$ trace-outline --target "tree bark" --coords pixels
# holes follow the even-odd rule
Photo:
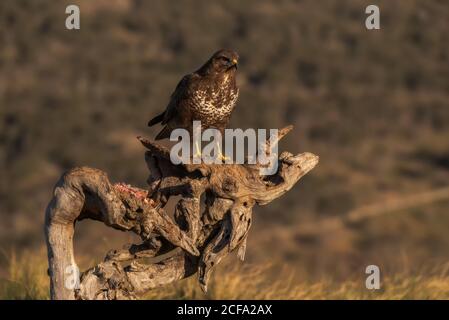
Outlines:
[[[237,164],[223,165],[172,165],[169,150],[151,141],[139,138],[141,142],[148,150],[144,155],[150,174],[148,181],[149,189],[145,190],[119,183],[111,184],[106,174],[99,170],[86,167],[72,169],[63,175],[55,186],[54,195],[46,210],[45,229],[48,252],[51,299],[86,299],[90,300],[135,299],[152,288],[166,285],[197,273],[199,285],[206,292],[209,278],[214,267],[233,250],[238,250],[238,256],[242,261],[245,255],[246,241],[251,224],[253,208],[256,204],[265,205],[291,189],[296,182],[318,164],[318,157],[310,153],[294,155],[284,151],[278,158],[279,164],[276,174],[262,177],[259,173],[260,165]],[[76,265],[73,252],[73,238],[75,222],[83,219],[91,219],[103,222],[107,226],[123,231],[133,232],[140,236],[143,242],[122,249],[109,251],[103,262],[83,272],[77,285],[70,285]],[[163,208],[171,196],[182,196],[176,205],[173,222]],[[142,264],[138,259],[157,256],[168,253],[172,255],[157,263]],[[277,141],[271,141],[271,147],[291,130],[291,126],[280,130]],[[262,152],[271,152],[269,141]],[[204,193],[206,202],[201,205],[201,197]]]

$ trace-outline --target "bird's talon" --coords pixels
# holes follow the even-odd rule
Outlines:
[[[223,162],[231,161],[231,158],[223,155],[221,155],[220,158]]]

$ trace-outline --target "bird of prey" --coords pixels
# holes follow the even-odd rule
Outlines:
[[[201,125],[202,129],[213,128],[220,130],[222,134],[227,126],[238,97],[239,90],[236,84],[236,74],[239,55],[233,50],[222,49],[213,54],[211,58],[201,67],[195,72],[185,75],[177,85],[164,112],[163,112],[148,122],[148,126],[152,126],[160,122],[165,127],[156,135],[156,140],[169,138],[172,130],[179,128],[187,129],[192,135],[193,125],[193,121],[201,121]]]

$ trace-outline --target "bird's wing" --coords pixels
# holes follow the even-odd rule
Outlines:
[[[187,97],[192,82],[193,74],[189,74],[184,76],[177,85],[174,91],[171,95],[170,100],[166,109],[162,123],[164,125],[168,123],[175,115],[178,107],[181,100]]]

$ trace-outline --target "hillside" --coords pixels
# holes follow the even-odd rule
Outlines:
[[[364,7],[374,1],[347,0],[343,1],[179,1],[175,2],[127,0],[19,1],[0,1],[0,249],[37,250],[44,244],[42,226],[44,211],[56,181],[64,171],[74,166],[88,165],[107,171],[112,181],[122,181],[144,187],[147,174],[141,144],[134,138],[138,135],[153,136],[159,128],[146,128],[147,121],[163,109],[181,76],[195,69],[216,50],[223,47],[232,47],[242,56],[239,71],[240,97],[230,125],[235,128],[276,128],[294,123],[295,129],[279,147],[293,152],[310,151],[320,156],[320,164],[284,197],[269,206],[257,208],[249,242],[248,258],[250,263],[276,262],[280,265],[288,265],[308,279],[319,279],[328,275],[338,278],[362,276],[366,264],[376,263],[388,274],[430,266],[440,266],[448,260],[449,231],[448,200],[431,201],[391,211],[384,210],[383,204],[447,187],[449,180],[449,4],[445,1],[375,1],[381,8],[381,31],[366,31]],[[82,223],[76,238],[79,255],[101,257],[110,246],[133,239],[109,231],[95,223]],[[321,227],[323,219],[342,218],[366,205],[377,205],[378,210],[370,217],[329,230]],[[81,30],[69,31],[64,28],[65,5],[79,3],[81,10]],[[312,225],[311,231],[300,229]]]

